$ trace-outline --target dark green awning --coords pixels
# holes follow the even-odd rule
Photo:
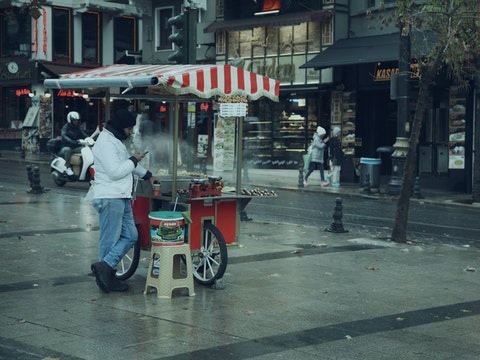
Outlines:
[[[400,35],[397,33],[393,34],[344,39],[339,40],[306,63],[300,66],[300,68],[312,68],[319,69],[336,66],[379,62],[392,61],[398,60]]]

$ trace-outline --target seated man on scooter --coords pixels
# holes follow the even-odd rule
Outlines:
[[[66,172],[65,170],[66,175],[70,176],[75,175],[73,171],[70,164],[71,155],[74,153],[80,153],[82,148],[81,141],[82,140],[88,137],[88,134],[80,128],[80,117],[79,113],[75,111],[72,111],[67,114],[67,123],[63,127],[61,133],[62,143],[62,147],[59,153],[65,160]]]

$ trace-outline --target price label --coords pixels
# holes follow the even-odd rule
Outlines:
[[[239,117],[246,116],[247,112],[247,103],[220,103],[220,116],[225,117]]]

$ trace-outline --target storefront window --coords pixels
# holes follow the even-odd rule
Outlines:
[[[156,37],[156,51],[163,50],[172,50],[172,43],[167,39],[172,33],[172,27],[167,25],[167,20],[173,16],[173,10],[172,6],[167,8],[160,8],[156,9],[156,22],[157,26]]]
[[[232,58],[238,53],[240,34],[239,32],[229,32],[228,35],[228,49],[227,47],[228,55],[231,59]]]
[[[322,45],[324,46],[333,44],[333,17],[328,18],[330,19],[325,20],[322,24]]]
[[[280,55],[284,55],[291,54],[292,52],[292,44],[293,40],[292,27],[281,27],[279,30],[279,51]]]
[[[305,57],[304,55],[300,55],[298,56],[293,56],[292,60],[294,67],[295,71],[295,75],[293,80],[293,84],[305,84],[306,82],[306,70],[299,67],[305,63]]]
[[[318,84],[320,80],[320,74],[322,73],[323,76],[323,71],[319,71],[314,68],[307,68],[306,71],[306,83],[313,84]],[[313,55],[308,54],[307,57],[307,62],[312,59],[317,55],[315,54],[311,54]],[[326,81],[324,80],[331,80],[329,79],[325,79],[322,75],[322,80]],[[331,71],[331,69],[328,70]]]
[[[31,18],[26,12],[22,13],[16,9],[6,9],[0,12],[1,40],[0,42],[1,46],[1,56],[29,56],[31,47]]]
[[[321,47],[319,35],[321,31],[320,29],[321,27],[321,23],[319,22],[313,22],[308,24],[308,39],[307,37],[308,45],[307,43],[309,53],[319,52],[321,51]],[[324,21],[329,22],[329,19]]]
[[[4,87],[2,93],[1,103],[3,104],[1,112],[2,116],[1,117],[0,128],[18,128],[23,121],[27,111],[30,105],[31,101],[30,97],[28,95],[27,89],[16,87]]]
[[[292,61],[291,56],[284,56],[279,58],[279,62],[278,81],[279,79],[281,85],[290,85],[292,82],[295,76],[295,69],[292,64]]]
[[[244,126],[244,160],[248,168],[258,167],[277,168],[298,168],[299,162],[312,137],[318,125],[327,126],[330,110],[330,99],[328,95],[318,97],[318,94],[304,94],[293,93],[280,97],[280,102],[276,103],[268,100],[262,100],[249,104],[248,115],[245,119]]]
[[[265,55],[265,29],[263,28],[254,28],[253,31],[253,35],[251,43],[253,57],[264,57]]]
[[[137,25],[137,20],[132,17],[122,17],[115,19],[114,28],[114,52],[115,50],[114,58],[116,63],[125,55],[125,51],[127,50],[135,53],[138,49],[138,40],[137,36],[138,32]]]
[[[278,28],[266,28],[266,55],[269,56],[274,55],[278,55],[279,51],[278,37],[279,32]]]
[[[292,41],[293,50],[294,54],[305,54],[307,51],[308,36],[307,33],[307,23],[302,23],[296,26],[293,26],[293,43]]]
[[[251,57],[252,47],[252,32],[253,31],[250,30],[246,31],[241,31],[240,34],[239,44],[238,48],[239,52],[239,56],[242,58],[249,58]]]
[[[101,47],[100,37],[101,25],[101,17],[99,13],[86,13],[82,15],[82,59],[84,63],[93,63],[97,64],[101,63],[99,50]]]
[[[53,48],[53,57],[54,61],[70,63],[72,54],[71,53],[71,9],[53,7],[52,11],[53,23],[52,22],[53,30],[52,34]]]

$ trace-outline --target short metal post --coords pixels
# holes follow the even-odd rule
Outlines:
[[[304,172],[303,163],[302,166],[299,167],[298,182],[298,188],[304,188],[304,178],[303,174]]]
[[[33,167],[29,165],[27,168],[28,176],[30,183],[31,188],[27,192],[35,194],[40,194],[44,192],[44,191],[43,187],[39,184],[41,183],[40,178],[40,171],[38,166]]]
[[[343,206],[342,205],[342,199],[337,197],[335,201],[336,203],[333,216],[334,221],[332,223],[329,228],[325,230],[331,232],[336,233],[344,233],[349,231],[345,230],[342,221],[343,214],[342,211]]]
[[[415,178],[414,185],[413,194],[414,198],[418,199],[422,199],[425,197],[421,194],[420,185],[420,179],[418,176]]]

